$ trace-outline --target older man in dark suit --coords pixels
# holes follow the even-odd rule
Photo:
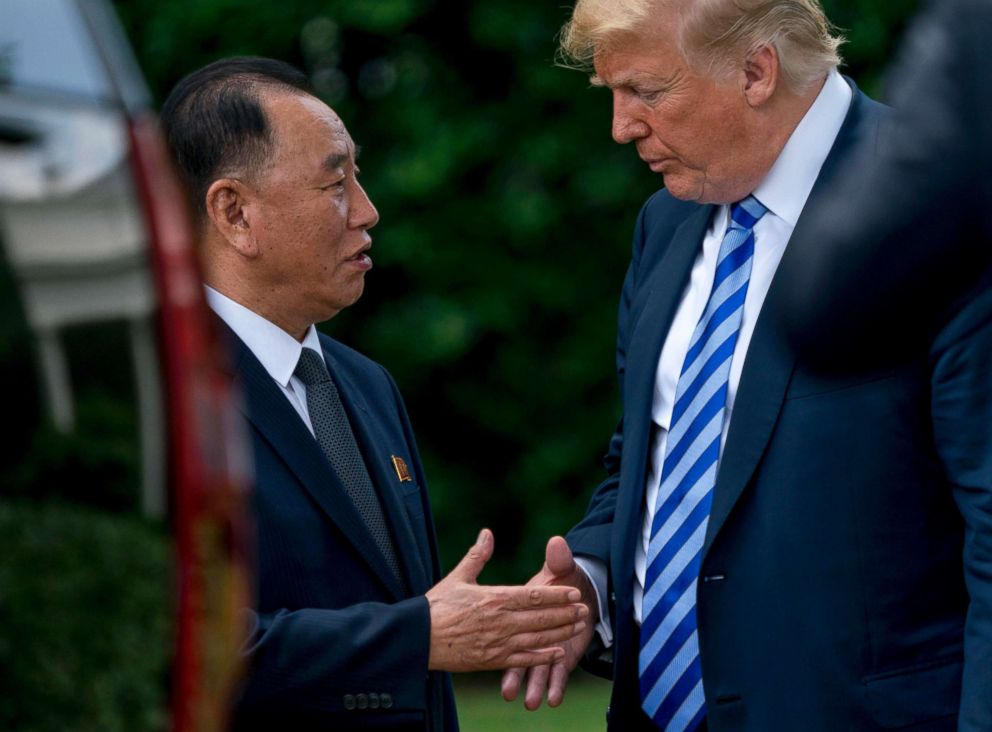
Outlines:
[[[382,367],[314,329],[360,297],[371,263],[369,232],[379,217],[357,178],[356,145],[338,116],[308,90],[305,78],[289,66],[269,59],[241,58],[219,61],[184,78],[169,97],[162,114],[171,148],[188,185],[199,222],[208,301],[231,337],[234,375],[242,389],[255,460],[254,508],[257,532],[257,602],[252,611],[249,676],[236,708],[236,729],[323,729],[457,730],[449,672],[546,663],[563,654],[559,644],[581,629],[586,609],[574,588],[482,587],[475,581],[493,550],[493,535],[486,529],[460,564],[442,580],[423,470],[410,424],[396,385]]]
[[[617,363],[625,413],[605,459],[609,477],[597,488],[585,518],[566,539],[553,538],[535,584],[571,583],[581,588],[600,621],[591,661],[614,679],[609,730],[796,732],[986,729],[992,702],[987,665],[992,626],[992,562],[985,537],[992,533],[992,432],[969,428],[992,422],[992,297],[966,298],[918,326],[901,359],[884,363],[849,353],[844,369],[823,372],[792,349],[779,317],[794,299],[789,289],[818,245],[803,210],[826,191],[848,149],[871,161],[886,112],[836,72],[838,45],[817,0],[579,0],[562,37],[566,55],[595,67],[593,83],[611,89],[614,104],[613,137],[631,143],[667,186],[646,203],[635,226],[633,254],[620,303]],[[504,695],[512,699],[526,683],[526,706],[560,702],[568,672],[592,641],[592,629],[567,645],[566,662],[505,675]],[[873,193],[849,181],[850,197]]]

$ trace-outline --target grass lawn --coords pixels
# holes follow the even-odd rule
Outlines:
[[[454,676],[456,698],[460,723],[462,732],[603,732],[605,728],[605,711],[608,704],[610,683],[577,670],[568,686],[563,704],[554,710],[544,705],[536,712],[526,712],[520,699],[512,703],[503,701],[499,689],[499,675],[479,674]]]

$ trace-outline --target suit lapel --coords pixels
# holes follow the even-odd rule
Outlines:
[[[333,523],[348,539],[376,577],[396,599],[402,599],[406,594],[390,569],[370,532],[331,467],[315,439],[269,374],[239,338],[228,330],[234,346],[236,375],[240,379],[245,399],[242,409],[249,421],[286,464],[315,502]]]
[[[333,355],[324,349],[324,355],[331,373],[339,390],[373,483],[376,487],[391,529],[395,549],[408,586],[413,594],[422,594],[430,588],[429,558],[421,554],[425,548],[415,538],[400,488],[401,484],[392,463],[392,455],[388,454],[389,442],[376,427],[361,391],[338,365]]]
[[[817,244],[806,236],[808,216],[800,215],[764,302],[749,346],[737,393],[725,447],[721,459],[703,551],[703,558],[748,484],[767,446],[780,412],[795,364],[795,355],[783,339],[779,314],[787,305],[787,285],[808,260],[807,249]],[[817,198],[829,185],[847,152],[876,128],[869,123],[877,120],[877,115],[865,109],[871,102],[855,88],[851,108],[806,203]]]
[[[619,491],[617,515],[624,517],[624,530],[614,532],[614,557],[630,558],[629,577],[619,577],[620,582],[633,581],[633,557],[643,515],[644,491],[652,430],[652,408],[657,369],[661,350],[688,281],[714,208],[710,204],[698,208],[677,228],[665,252],[647,276],[647,293],[642,306],[635,301],[631,315],[635,320],[628,342],[624,380],[624,483],[631,489]],[[652,242],[644,242],[646,249]],[[626,478],[633,475],[633,483]]]

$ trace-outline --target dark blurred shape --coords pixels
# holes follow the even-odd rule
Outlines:
[[[229,691],[237,671],[237,609],[246,597],[242,506],[246,475],[229,390],[221,379],[202,295],[185,201],[165,154],[145,83],[109,3],[98,0],[7,0],[0,21],[0,370],[6,390],[6,428],[0,455],[0,730],[222,730]]]
[[[900,357],[930,336],[965,293],[990,286],[992,253],[992,176],[992,55],[988,46],[992,31],[992,3],[987,0],[944,0],[931,3],[911,28],[891,74],[891,97],[897,112],[888,131],[869,143],[882,146],[876,165],[868,169],[850,164],[829,195],[817,200],[820,205],[809,211],[811,235],[820,242],[810,253],[811,260],[791,283],[792,307],[785,311],[791,335],[808,358],[825,369],[844,369],[856,363],[871,368]]]

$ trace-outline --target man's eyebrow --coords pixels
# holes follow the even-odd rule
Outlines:
[[[612,89],[623,88],[629,88],[633,86],[644,84],[654,85],[659,84],[667,84],[668,80],[646,74],[642,72],[634,72],[625,76],[619,77],[608,82],[598,75],[593,73],[589,80],[592,87],[603,87]]]
[[[334,171],[343,167],[348,162],[349,158],[348,154],[338,153],[333,153],[326,158],[323,164],[324,168],[329,171]]]
[[[610,81],[605,80],[597,74],[593,74],[590,78],[590,84],[595,87],[600,87],[613,89],[625,87],[629,87],[641,78],[635,73],[630,75],[615,78]]]

